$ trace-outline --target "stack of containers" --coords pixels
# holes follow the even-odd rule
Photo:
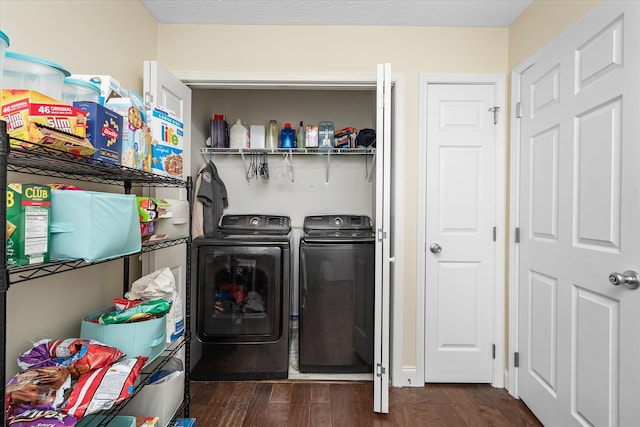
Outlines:
[[[3,66],[3,89],[16,89],[33,90],[56,100],[61,100],[64,82],[64,77],[70,76],[70,72],[55,63],[42,59],[22,54],[6,51]]]
[[[77,79],[70,77],[65,77],[62,90],[62,96],[61,100],[66,104],[73,105],[74,102],[91,102],[98,103],[101,93],[100,87],[97,85],[88,81]]]
[[[3,87],[2,82],[3,66],[6,49],[8,48],[10,43],[8,37],[4,32],[0,31],[0,91]]]

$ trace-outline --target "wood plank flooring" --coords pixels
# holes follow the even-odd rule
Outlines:
[[[389,404],[390,414],[377,414],[373,412],[373,383],[369,381],[347,381],[339,382],[317,381],[283,380],[279,381],[191,381],[191,394],[190,417],[196,418],[197,427],[208,427],[273,426],[308,427],[411,426],[445,427],[486,426],[504,427],[517,426],[542,426],[523,402],[510,396],[507,391],[482,384],[430,384],[423,387],[390,388]]]

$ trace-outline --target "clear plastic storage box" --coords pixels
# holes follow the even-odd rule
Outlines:
[[[62,92],[62,101],[67,104],[71,105],[74,102],[93,102],[98,103],[101,94],[99,86],[93,83],[69,77],[65,77]]]
[[[55,63],[42,59],[22,54],[6,51],[3,66],[3,85],[2,89],[22,89],[33,90],[60,101],[62,97],[62,90],[65,77],[70,76],[70,72]]]

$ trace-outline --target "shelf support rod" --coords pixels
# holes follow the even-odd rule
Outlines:
[[[330,164],[331,150],[327,150],[327,161],[326,166],[325,181],[325,185],[328,185],[329,183],[329,174]]]

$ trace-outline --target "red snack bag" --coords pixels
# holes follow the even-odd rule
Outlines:
[[[138,357],[119,361],[109,366],[95,370],[80,376],[68,399],[61,410],[65,413],[72,415],[78,418],[103,410],[107,410],[130,396],[133,390],[135,381],[138,376],[148,357]]]

